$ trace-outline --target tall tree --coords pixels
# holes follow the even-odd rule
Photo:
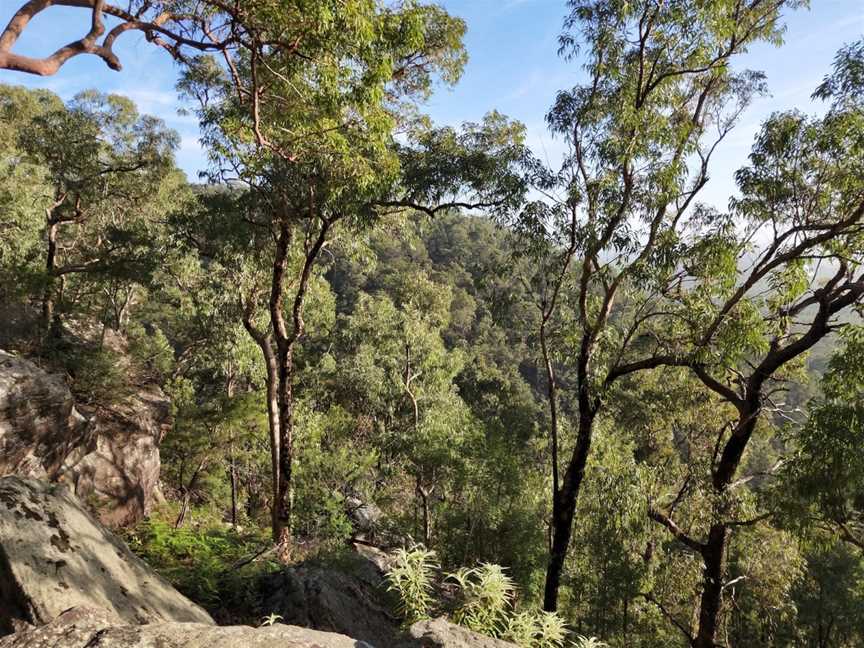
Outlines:
[[[177,135],[156,118],[139,115],[131,101],[122,97],[83,91],[69,105],[38,115],[19,135],[22,148],[46,169],[46,183],[50,189],[44,216],[45,247],[44,262],[45,284],[41,301],[44,330],[51,326],[58,297],[68,277],[76,275],[113,275],[140,279],[153,264],[152,251],[147,248],[146,233],[138,226],[164,208],[165,191],[170,182],[178,183],[173,152],[178,143]],[[124,308],[118,304],[116,328],[121,327]],[[128,303],[128,293],[122,301]]]
[[[538,175],[538,184],[546,199],[528,205],[515,224],[529,252],[540,257],[543,270],[538,280],[539,338],[544,361],[549,409],[552,464],[552,538],[543,605],[548,610],[556,610],[563,566],[569,549],[577,503],[592,442],[594,427],[609,389],[619,378],[670,361],[644,347],[647,331],[665,309],[661,303],[688,235],[697,220],[689,215],[699,193],[708,181],[711,156],[753,96],[764,88],[761,74],[731,71],[732,60],[757,41],[779,42],[782,30],[779,21],[781,10],[802,4],[783,0],[680,2],[570,0],[560,52],[569,59],[584,48],[587,83],[560,93],[546,118],[552,131],[566,142],[569,152],[559,172]],[[559,389],[554,360],[550,337],[566,292],[573,311],[565,362],[572,367],[577,438],[567,458],[560,458]]]
[[[686,271],[676,292],[674,318],[658,336],[665,348],[672,348],[683,338],[696,352],[686,361],[702,384],[725,403],[710,464],[710,523],[702,538],[687,533],[677,525],[667,509],[651,508],[651,517],[700,557],[704,566],[698,626],[691,645],[702,648],[715,645],[727,585],[726,560],[733,531],[762,517],[743,519],[739,508],[740,490],[753,476],[739,473],[745,468],[745,453],[768,415],[783,411],[781,397],[807,352],[828,335],[845,326],[843,318],[864,302],[864,182],[864,103],[860,98],[864,46],[860,43],[840,50],[834,71],[816,91],[815,96],[832,102],[824,118],[809,118],[797,112],[777,113],[764,123],[750,154],[750,164],[735,174],[741,196],[731,201],[731,214],[709,213],[713,231],[706,233],[683,261]]]
[[[41,114],[62,109],[63,105],[59,97],[48,91],[35,91],[16,86],[0,85],[0,180],[0,267],[0,299],[7,303],[17,296],[30,293],[42,278],[42,264],[38,263],[44,249],[42,242],[46,208],[50,202],[51,191],[47,183],[47,170],[39,160],[28,154],[21,140],[21,134],[28,132],[34,119]]]
[[[454,205],[494,207],[506,202],[523,187],[511,168],[523,158],[522,131],[495,115],[480,125],[469,125],[462,136],[449,129],[431,131],[418,122],[410,128],[413,144],[397,144],[397,127],[409,128],[415,102],[427,96],[436,75],[448,83],[457,80],[465,57],[460,43],[464,25],[437,7],[412,4],[394,8],[368,2],[334,3],[322,0],[296,10],[255,7],[245,14],[253,41],[236,57],[197,59],[189,68],[180,88],[200,103],[199,113],[213,164],[212,178],[245,187],[241,218],[255,230],[271,269],[265,282],[248,263],[251,278],[243,285],[240,296],[243,325],[259,346],[267,369],[267,394],[274,480],[273,532],[276,542],[287,548],[290,538],[294,428],[294,355],[305,330],[304,305],[318,259],[339,227],[363,227],[383,212],[414,206],[432,212]],[[297,38],[271,40],[270,33],[297,33]]]

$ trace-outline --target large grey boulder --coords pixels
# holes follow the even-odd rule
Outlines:
[[[383,551],[358,542],[352,557],[346,559],[339,569],[309,564],[291,567],[263,578],[259,585],[262,596],[262,609],[281,615],[284,623],[344,634],[380,648],[517,648],[514,644],[484,636],[449,622],[444,618],[419,622],[413,625],[408,633],[404,631],[398,618],[392,614],[393,601],[388,599],[384,575],[392,562],[391,556]]]
[[[137,624],[158,621],[184,621],[212,624],[212,619],[203,609],[188,600],[138,558],[116,536],[94,519],[65,486],[17,477],[0,478],[0,634],[7,633],[24,624],[41,625],[48,623],[70,607],[86,606],[106,609],[127,623]]]
[[[514,644],[482,636],[454,625],[443,619],[437,619],[416,624],[410,629],[414,638],[398,644],[380,644],[376,646],[344,635],[277,623],[269,627],[254,628],[247,626],[216,626],[193,623],[153,623],[139,626],[126,624],[115,616],[99,608],[77,607],[65,612],[49,624],[36,628],[32,627],[24,628],[16,634],[0,638],[0,648],[516,648]]]
[[[49,624],[42,627],[25,629],[18,633],[0,639],[0,648],[375,648],[340,634],[322,632],[280,624],[261,628],[245,626],[216,626],[193,623],[158,623],[136,626],[126,624],[103,610],[79,607],[69,610]]]
[[[390,559],[385,552],[362,545],[356,545],[354,554],[346,559],[339,569],[309,564],[286,568],[279,572],[264,576],[259,582],[262,609],[280,615],[284,623],[344,634],[382,648],[398,645],[404,637],[398,619],[392,614],[383,580],[383,571]]]
[[[156,497],[160,468],[159,443],[172,425],[170,402],[161,390],[154,386],[143,387],[115,406],[84,412],[76,407],[71,393],[62,377],[49,373],[30,361],[0,350],[0,475],[15,475],[68,483],[79,498],[98,510],[101,521],[112,526],[132,524],[143,517]]]
[[[414,641],[410,646],[418,648],[518,648],[516,645],[499,639],[490,638],[449,622],[444,617],[418,622],[411,626],[410,634]]]
[[[374,536],[383,518],[383,513],[379,507],[373,502],[367,502],[357,497],[351,496],[346,498],[345,503],[346,513],[352,525],[356,537],[369,538]]]

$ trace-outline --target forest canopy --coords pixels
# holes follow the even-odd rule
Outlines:
[[[161,486],[167,501],[131,533],[141,555],[166,567],[183,590],[211,606],[234,595],[231,580],[208,581],[213,569],[224,575],[249,546],[269,548],[282,564],[328,555],[358,536],[358,515],[374,511],[374,533],[364,528],[363,542],[404,550],[405,569],[455,572],[465,592],[482,573],[508,582],[510,621],[453,613],[466,626],[517,641],[517,619],[558,619],[574,634],[597,637],[610,646],[856,646],[864,644],[864,143],[864,42],[837,44],[835,63],[812,93],[821,109],[774,111],[758,128],[725,209],[702,201],[719,151],[754,101],[770,92],[770,79],[737,63],[752,45],[782,46],[784,16],[806,3],[795,0],[568,1],[558,51],[580,74],[581,83],[558,91],[544,121],[566,152],[557,166],[534,155],[524,125],[494,110],[460,125],[437,125],[422,111],[435,86],[457,84],[467,61],[464,21],[436,5],[361,0],[134,2],[25,2],[0,36],[0,69],[58,75],[73,56],[94,55],[119,70],[112,43],[130,30],[173,55],[179,70],[178,94],[194,109],[209,167],[197,183],[190,183],[175,161],[180,136],[125,97],[84,89],[68,101],[48,91],[0,84],[0,346],[63,376],[77,401],[94,411],[109,410],[143,388],[158,388],[170,399],[173,425],[161,443]],[[53,5],[73,6],[90,17],[90,31],[41,60],[12,53],[32,17]],[[403,599],[402,615],[421,618],[435,603]],[[209,545],[202,539],[227,528],[230,543]],[[197,560],[185,560],[184,546],[204,541]]]

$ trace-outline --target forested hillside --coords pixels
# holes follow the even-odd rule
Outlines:
[[[198,118],[210,168],[194,183],[177,167],[178,134],[122,96],[84,89],[71,100],[3,81],[0,92],[0,472],[64,483],[152,567],[222,623],[274,625],[283,617],[269,603],[296,568],[350,573],[356,551],[373,546],[389,555],[379,606],[399,629],[435,616],[524,647],[864,646],[864,275],[864,43],[838,44],[836,62],[814,94],[825,106],[820,115],[778,111],[761,125],[726,209],[700,202],[713,168],[712,156],[768,85],[763,75],[732,66],[751,44],[782,44],[783,16],[800,2],[568,2],[558,53],[582,68],[582,84],[559,91],[545,121],[568,151],[557,168],[528,148],[524,126],[494,111],[461,126],[435,126],[421,111],[434,86],[457,83],[466,59],[463,22],[436,5],[346,1],[223,3],[140,2],[133,14],[99,1],[71,3],[92,12],[94,31],[65,54],[38,61],[10,53],[16,37],[0,34],[0,66],[8,70],[60,75],[66,59],[90,52],[116,68],[111,42],[125,30],[139,30],[178,60],[179,92]],[[101,11],[127,26],[99,46]]]

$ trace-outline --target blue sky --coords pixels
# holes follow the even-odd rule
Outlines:
[[[567,63],[558,59],[556,40],[565,10],[564,0],[443,0],[443,6],[466,21],[468,28],[466,43],[470,58],[462,80],[455,89],[441,88],[425,107],[436,122],[453,124],[477,120],[493,108],[527,124],[530,143],[537,154],[554,162],[562,148],[545,130],[543,118],[557,90],[571,86],[580,78],[579,61]],[[739,127],[724,143],[715,156],[712,178],[702,198],[722,208],[734,188],[732,173],[745,162],[753,136],[762,120],[773,111],[796,107],[809,111],[820,109],[808,97],[830,67],[833,55],[841,45],[864,36],[864,0],[813,0],[811,10],[788,14],[786,44],[779,49],[759,44],[738,61],[738,67],[762,70],[767,74],[771,96],[757,101],[744,116]],[[115,73],[94,57],[76,57],[55,76],[46,79],[0,70],[0,82],[47,88],[68,99],[82,89],[92,88],[127,95],[137,102],[141,110],[161,117],[181,134],[183,144],[178,152],[178,162],[193,180],[204,163],[194,117],[177,115],[178,104],[174,90],[176,69],[168,54],[146,43],[140,34],[133,32],[122,37],[116,49],[125,68]],[[86,11],[55,6],[38,17],[18,43],[15,50],[23,54],[46,54],[59,44],[80,37],[88,28]],[[18,0],[2,0],[0,23],[5,24],[19,4]]]

